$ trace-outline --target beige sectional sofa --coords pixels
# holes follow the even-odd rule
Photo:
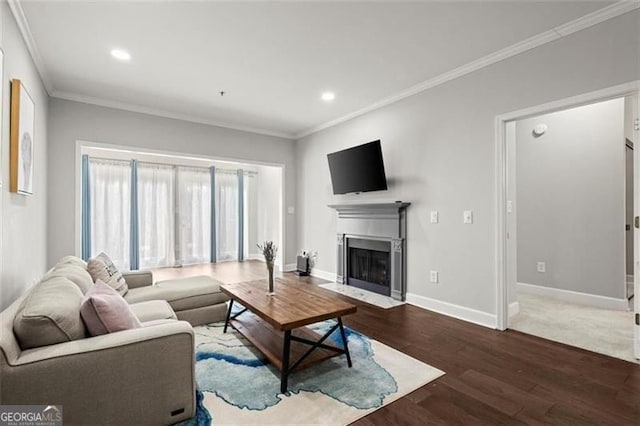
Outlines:
[[[94,284],[83,260],[67,256],[49,271],[42,280],[0,314],[0,404],[29,405],[63,405],[64,424],[123,424],[150,425],[171,424],[191,418],[195,412],[194,338],[192,326],[224,319],[227,299],[219,291],[219,283],[209,277],[197,277],[152,284],[152,276],[148,272],[125,274],[129,290],[125,297],[134,313],[142,323],[142,327],[88,338],[80,313],[80,304],[84,294]]]

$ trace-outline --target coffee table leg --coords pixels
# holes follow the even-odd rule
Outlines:
[[[227,332],[227,328],[229,323],[232,310],[233,303],[233,299],[230,299],[228,310],[225,322],[223,333],[225,333]]]
[[[291,330],[284,331],[284,339],[282,359],[281,382],[281,393],[287,392],[288,384],[289,366],[290,350]]]
[[[352,367],[352,363],[348,347],[348,344],[341,317],[339,317],[338,320],[339,325],[343,343],[343,348],[345,352],[347,359],[348,367],[350,368]]]

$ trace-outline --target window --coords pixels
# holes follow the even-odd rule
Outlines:
[[[82,245],[83,257],[88,258],[106,252],[120,269],[133,269],[199,263],[221,260],[241,260],[249,257],[251,245],[255,247],[258,227],[256,173],[215,168],[193,167],[144,162],[89,158],[86,154],[83,158]]]
[[[177,167],[177,201],[176,205],[177,211],[176,227],[177,231],[177,252],[176,256],[180,264],[202,263],[211,261],[211,172],[208,168]]]
[[[95,256],[101,252],[107,253],[117,267],[124,269],[130,269],[130,228],[131,210],[130,206],[131,198],[131,167],[128,161],[105,160],[92,158],[89,162],[89,203],[92,214],[89,221],[91,236],[91,255]]]
[[[234,260],[238,259],[239,214],[239,189],[237,172],[233,172],[217,170],[215,178],[216,234],[217,260]]]
[[[161,266],[173,266],[176,260],[175,253],[175,166],[147,163],[139,163],[138,168],[138,176],[137,189],[138,195],[139,257],[139,268],[147,268]]]

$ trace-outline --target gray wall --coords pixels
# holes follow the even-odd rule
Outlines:
[[[516,159],[518,213],[517,220],[517,242],[518,282],[621,299],[625,298],[625,174],[624,111],[624,98],[613,100],[522,120],[516,123]],[[547,133],[539,137],[533,137],[532,130],[539,122],[548,125]],[[536,272],[537,261],[546,262],[546,273]]]
[[[495,234],[495,115],[639,79],[639,14],[637,10],[516,56],[336,126],[303,138],[298,143],[298,246],[318,251],[317,269],[335,273],[335,247],[336,213],[326,205],[336,203],[404,200],[414,203],[408,208],[408,292],[492,314],[496,313]],[[380,138],[390,186],[388,191],[358,195],[334,196],[331,190],[326,153]],[[468,209],[474,210],[474,225],[462,224],[462,212]],[[429,210],[440,210],[440,224],[434,225],[429,223]],[[440,271],[440,284],[429,284],[429,270]]]
[[[48,145],[47,136],[48,106],[48,96],[30,56],[6,2],[0,2],[0,15],[2,24],[1,35],[1,45],[4,52],[4,74],[2,83],[2,108],[0,164],[3,185],[0,189],[0,221],[1,225],[0,252],[0,311],[32,285],[46,272],[47,204],[47,160]],[[34,184],[32,197],[9,193],[9,166],[10,80],[15,78],[20,79],[35,102],[34,167]]]
[[[76,227],[75,193],[76,187],[76,140],[121,145],[131,147],[232,159],[284,164],[286,169],[285,198],[286,205],[295,205],[296,188],[295,149],[293,141],[275,137],[170,119],[57,99],[50,99],[49,151],[48,155],[49,205],[48,261],[50,265],[64,255],[75,253]],[[293,262],[296,253],[295,216],[287,215],[286,220],[286,263]]]

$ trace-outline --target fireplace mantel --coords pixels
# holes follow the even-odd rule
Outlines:
[[[406,208],[412,203],[406,202],[394,202],[392,203],[372,203],[336,204],[329,205],[327,206],[334,209],[341,213],[361,213],[384,212],[397,212]]]
[[[336,210],[338,214],[337,221],[337,261],[336,282],[346,284],[348,273],[348,256],[349,238],[358,238],[388,241],[391,245],[391,297],[397,300],[405,301],[406,291],[406,209],[412,203],[404,202],[393,202],[395,203],[347,204],[336,204],[327,206]]]

